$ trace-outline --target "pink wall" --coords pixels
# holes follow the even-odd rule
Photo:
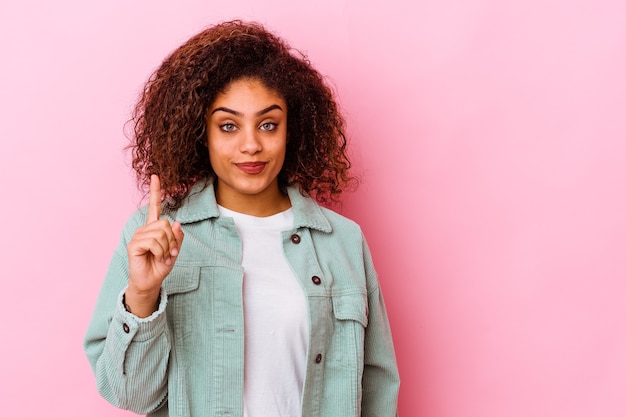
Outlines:
[[[399,409],[403,416],[435,417],[626,416],[626,76],[626,3],[622,0],[466,0],[373,2],[321,0],[296,5],[292,0],[211,2],[154,0],[91,2],[74,0],[48,1],[0,3],[0,115],[1,123],[0,182],[3,194],[0,212],[5,224],[0,253],[2,264],[0,415],[7,416],[125,416],[100,399],[80,344],[102,279],[123,222],[139,202],[122,148],[126,142],[121,129],[142,82],[170,50],[207,24],[231,17],[253,18],[266,23],[309,54],[313,62],[333,79],[348,117],[357,170],[365,177],[363,187],[345,201],[343,212],[361,223],[371,244],[387,300],[403,382]]]

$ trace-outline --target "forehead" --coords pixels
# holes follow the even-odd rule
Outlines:
[[[216,107],[219,103],[230,102],[243,104],[256,102],[258,103],[272,101],[285,102],[283,96],[275,89],[269,87],[259,79],[253,78],[242,78],[233,81],[226,85],[217,95],[211,107]]]

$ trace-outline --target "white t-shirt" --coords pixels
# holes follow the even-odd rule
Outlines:
[[[293,213],[291,209],[268,217],[257,217],[235,212],[219,206],[220,215],[234,218],[243,246],[242,265],[244,269],[243,296],[244,316],[244,417],[300,417],[302,391],[305,373],[308,338],[308,316],[307,305],[303,290],[297,278],[287,262],[282,249],[282,231],[293,228]]]

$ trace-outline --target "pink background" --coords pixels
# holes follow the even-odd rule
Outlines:
[[[42,0],[0,3],[0,166],[2,238],[0,414],[4,416],[128,416],[100,399],[81,344],[96,296],[124,220],[140,204],[124,151],[123,127],[141,84],[167,53],[206,25],[231,17],[258,19],[308,53],[313,63],[333,80],[349,122],[353,156],[365,184],[346,198],[342,211],[359,222],[367,234],[385,292],[402,376],[400,414],[406,417],[626,416],[626,3],[622,0],[468,0],[363,2],[355,0],[293,1],[121,1]]]

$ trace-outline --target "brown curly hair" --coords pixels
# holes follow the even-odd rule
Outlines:
[[[278,178],[280,187],[295,184],[322,203],[335,203],[346,186],[358,181],[348,173],[351,164],[346,151],[345,122],[339,111],[332,92],[320,74],[313,68],[305,55],[292,49],[285,41],[271,33],[258,23],[237,20],[217,24],[192,37],[169,56],[147,81],[136,105],[131,120],[134,124],[134,136],[131,140],[132,162],[140,188],[148,189],[151,173],[158,173],[169,208],[177,208],[196,181],[216,177],[208,159],[206,112],[217,96],[233,81],[244,78],[258,79],[268,88],[277,91],[284,99],[288,107],[287,130],[287,147],[285,161]]]

